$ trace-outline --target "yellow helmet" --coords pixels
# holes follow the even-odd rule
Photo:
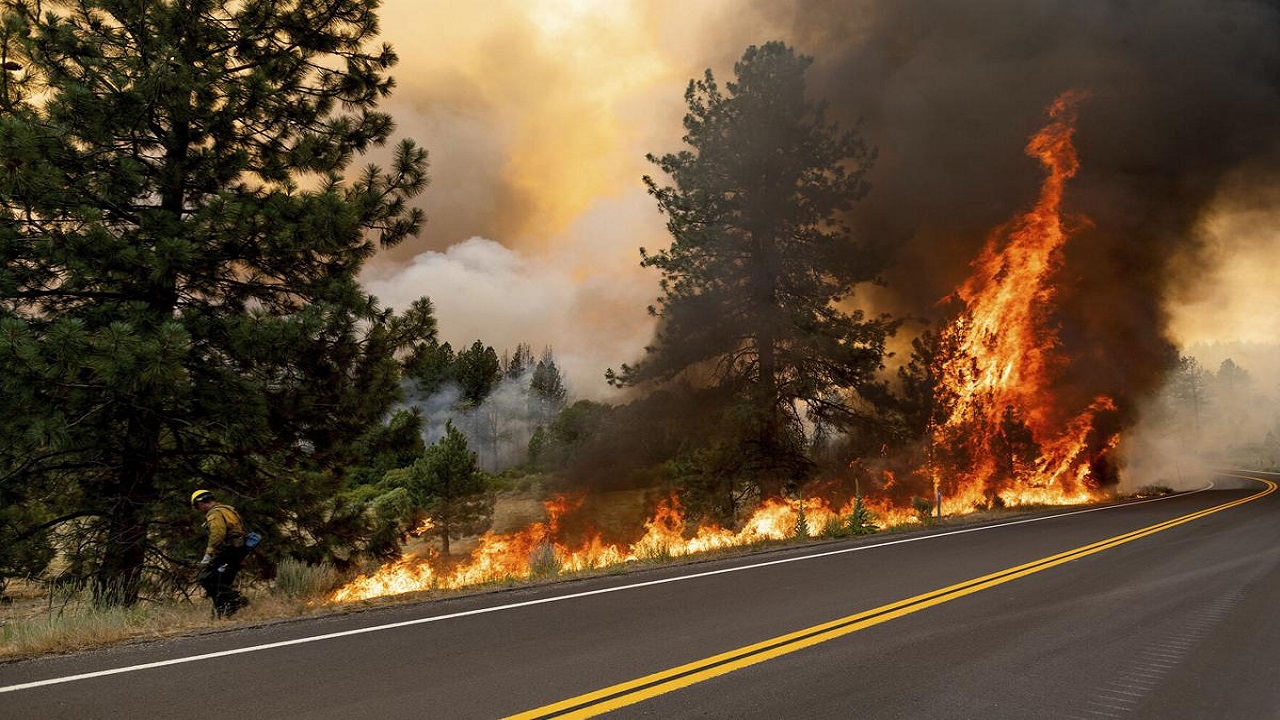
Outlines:
[[[215,499],[211,491],[200,489],[192,493],[190,500],[191,506],[194,507],[198,502]]]

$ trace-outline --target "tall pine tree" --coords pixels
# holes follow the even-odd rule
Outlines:
[[[0,141],[0,377],[0,406],[29,412],[19,453],[5,456],[5,484],[45,492],[54,517],[79,517],[86,523],[89,553],[80,558],[102,603],[133,603],[157,542],[191,528],[186,498],[195,487],[214,487],[299,535],[320,522],[356,439],[384,414],[397,393],[396,355],[403,338],[387,329],[389,317],[356,285],[356,273],[379,245],[392,246],[419,229],[423,215],[406,203],[426,185],[426,152],[407,140],[397,145],[389,171],[372,166],[347,174],[356,156],[389,140],[393,124],[375,105],[392,90],[393,50],[376,44],[378,0],[72,0],[54,5],[36,0],[3,0]]]
[[[651,311],[660,318],[658,334],[643,360],[608,376],[613,383],[626,384],[684,378],[719,401],[743,468],[763,494],[776,494],[802,480],[810,470],[802,429],[805,414],[839,427],[869,420],[862,401],[881,398],[885,389],[877,377],[893,322],[848,307],[855,284],[875,279],[881,268],[877,256],[860,245],[843,222],[844,213],[868,190],[863,178],[874,155],[857,135],[827,121],[822,104],[807,99],[804,74],[812,60],[777,41],[748,49],[734,68],[736,79],[722,90],[711,72],[687,86],[686,150],[649,159],[675,183],[668,187],[647,176],[645,181],[667,219],[673,243],[666,250],[643,254],[643,265],[660,270],[662,297]]]
[[[530,389],[533,420],[543,425],[550,422],[565,406],[567,400],[568,392],[551,350],[547,347],[534,367],[530,382]]]
[[[502,365],[495,349],[477,339],[469,348],[458,353],[453,364],[453,375],[460,388],[461,394],[461,401],[471,407],[479,406],[486,400],[502,379]]]

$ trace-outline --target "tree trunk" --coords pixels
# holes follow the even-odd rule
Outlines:
[[[117,480],[108,489],[107,499],[111,503],[106,520],[107,535],[94,584],[94,601],[97,606],[133,605],[138,601],[148,549],[149,507],[156,499],[156,479],[160,452],[162,428],[158,408],[144,406],[130,411]],[[160,181],[161,196],[159,210],[181,224],[184,209],[190,139],[189,106],[177,98],[172,109],[173,123],[165,142],[165,160]],[[156,331],[173,318],[178,299],[178,275],[173,267],[165,262],[157,277],[142,278],[142,290],[148,306],[143,321],[145,329]]]
[[[127,606],[135,604],[139,598],[145,559],[148,522],[133,499],[121,497],[113,507],[107,520],[108,536],[102,550],[103,554],[93,585],[93,603],[98,607]]]
[[[777,347],[779,333],[775,323],[779,321],[778,275],[779,253],[773,229],[767,217],[753,228],[752,235],[754,244],[753,293],[757,304],[755,338],[758,367],[758,374],[753,400],[756,427],[758,483],[763,498],[780,496],[786,483],[783,470],[786,464],[780,454],[783,450],[781,439],[783,430],[778,413],[779,396]]]
[[[149,519],[148,506],[156,500],[155,471],[159,447],[160,428],[148,412],[142,411],[131,419],[116,487],[107,489],[112,502],[106,517],[107,535],[103,544],[101,558],[93,586],[94,604],[100,607],[134,605],[139,598],[148,544]]]

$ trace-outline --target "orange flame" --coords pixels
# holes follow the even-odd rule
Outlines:
[[[1062,193],[1079,166],[1072,142],[1076,106],[1085,96],[1073,91],[1058,98],[1048,111],[1053,121],[1030,140],[1026,150],[1049,171],[1033,209],[992,234],[974,264],[974,273],[955,293],[966,307],[954,323],[943,331],[936,371],[941,395],[948,399],[948,413],[933,426],[934,456],[930,466],[947,514],[964,514],[997,501],[1005,505],[1078,503],[1094,499],[1097,488],[1090,475],[1094,459],[1117,443],[1115,436],[1096,442],[1095,417],[1116,408],[1109,398],[1099,397],[1079,412],[1064,412],[1050,390],[1062,361],[1055,353],[1059,340],[1050,319],[1054,290],[1050,282],[1062,263],[1061,251],[1069,236],[1061,219]],[[560,520],[578,506],[562,496],[545,503],[548,519],[507,534],[486,533],[466,561],[450,567],[438,557],[404,558],[355,579],[332,594],[331,601],[342,602],[422,590],[449,589],[546,574],[587,570],[641,560],[680,556],[808,534],[816,535],[853,515],[856,499],[837,510],[819,498],[766,500],[737,531],[713,525],[690,528],[677,497],[658,503],[640,538],[628,545],[605,542],[597,533],[571,547],[560,540]],[[882,527],[923,521],[917,510],[895,506],[887,497],[863,498],[865,508],[876,515]],[[886,490],[900,483],[891,470],[883,470],[882,487]]]
[[[486,533],[468,559],[451,570],[439,571],[439,558],[405,558],[385,565],[370,575],[362,575],[334,592],[330,599],[335,602],[346,602],[388,595],[435,589],[450,589],[540,575],[596,569],[635,561],[684,556],[714,550],[796,537],[802,507],[808,534],[817,536],[832,523],[841,523],[853,511],[853,502],[837,511],[820,498],[766,500],[736,532],[714,525],[689,528],[679,499],[674,496],[657,504],[652,516],[644,523],[644,536],[628,545],[606,543],[596,534],[571,548],[555,540],[559,519],[573,507],[564,497],[545,502],[549,519],[508,534]],[[868,505],[883,521],[909,522],[913,520],[882,501]]]
[[[955,513],[997,502],[1007,505],[1080,503],[1094,498],[1096,487],[1090,480],[1090,467],[1098,452],[1091,442],[1096,415],[1116,409],[1109,398],[1097,397],[1087,409],[1065,414],[1051,388],[1062,364],[1057,333],[1051,321],[1055,291],[1051,281],[1062,264],[1062,250],[1069,237],[1061,216],[1064,188],[1079,166],[1073,143],[1075,108],[1086,95],[1075,91],[1062,94],[1049,108],[1051,122],[1031,139],[1025,151],[1042,162],[1048,173],[1033,209],[992,233],[974,264],[974,273],[955,293],[965,306],[963,312],[941,335],[937,375],[942,395],[949,400],[949,412],[934,427],[935,455],[932,470],[938,488],[944,493],[944,512]]]

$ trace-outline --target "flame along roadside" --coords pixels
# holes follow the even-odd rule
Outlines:
[[[1233,475],[1237,477],[1263,483],[1267,487],[1252,495],[1050,556],[892,603],[773,638],[511,716],[506,720],[531,720],[543,718],[589,718],[821,643],[1072,561],[1259,499],[1276,491],[1277,482],[1254,477]]]
[[[1054,284],[1073,225],[1087,224],[1087,218],[1063,219],[1064,189],[1081,166],[1073,142],[1078,105],[1089,97],[1086,91],[1070,90],[1058,96],[1048,108],[1049,122],[1030,139],[1024,150],[1047,170],[1035,206],[994,229],[972,266],[973,274],[954,292],[965,308],[941,333],[934,370],[938,386],[955,398],[947,403],[949,416],[931,425],[932,447],[924,464],[912,473],[933,478],[933,494],[942,514],[963,515],[999,501],[1005,506],[1081,504],[1104,499],[1097,489],[1107,480],[1093,475],[1120,440],[1118,433],[1100,431],[1099,417],[1118,412],[1114,399],[1098,394],[1085,407],[1054,394],[1066,358],[1050,311],[1058,291]],[[644,535],[632,544],[607,542],[597,533],[581,538],[575,546],[560,542],[558,526],[582,501],[560,496],[544,503],[548,519],[509,533],[485,533],[466,561],[452,566],[407,554],[345,584],[330,596],[331,602],[348,602],[415,591],[459,588],[536,575],[532,558],[551,558],[558,573],[615,566],[645,558],[682,556],[792,537],[802,510],[810,529],[843,522],[854,510],[854,499],[838,511],[818,497],[766,499],[739,530],[712,525],[689,527],[677,495],[659,503],[644,525]],[[900,490],[879,498],[860,500],[888,525],[915,521],[915,513]],[[1002,467],[998,454],[1008,460],[1024,451],[993,449],[1010,442],[1009,430],[1028,433],[1038,459]],[[881,470],[882,490],[898,483],[895,471]]]

